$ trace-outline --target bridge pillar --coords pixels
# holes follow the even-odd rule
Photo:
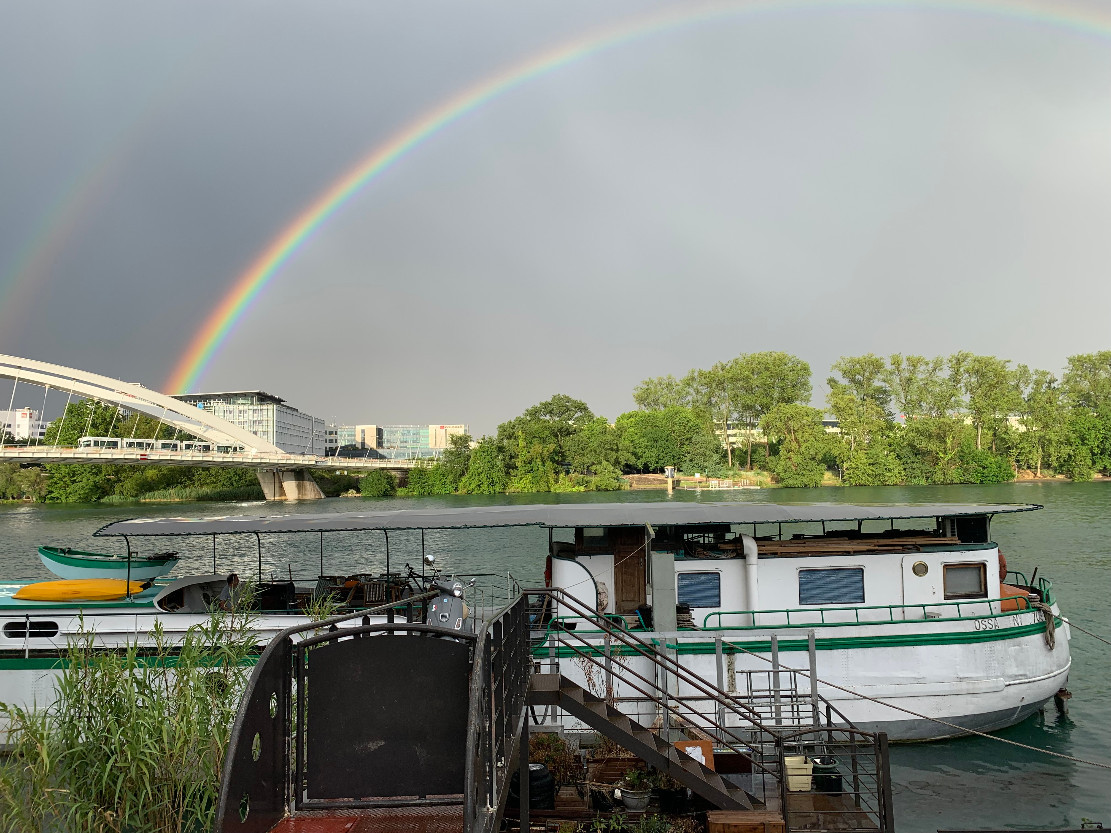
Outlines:
[[[323,493],[313,479],[309,470],[305,469],[295,470],[267,470],[259,469],[257,475],[266,500],[309,500],[320,499],[324,497]]]

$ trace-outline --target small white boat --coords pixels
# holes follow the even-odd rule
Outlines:
[[[116,579],[138,581],[146,581],[168,574],[178,564],[178,553],[168,552],[142,557],[132,554],[130,560],[126,557],[53,547],[41,546],[38,550],[42,562],[47,569],[63,579]]]

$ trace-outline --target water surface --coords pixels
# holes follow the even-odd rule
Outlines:
[[[892,760],[897,830],[915,833],[960,827],[1028,828],[1079,826],[1083,818],[1095,819],[1111,829],[1111,772],[980,738],[893,747]],[[919,502],[1037,503],[1046,506],[1042,511],[998,518],[992,527],[994,539],[1005,549],[1010,567],[1052,579],[1063,613],[1087,629],[1111,639],[1111,519],[1108,515],[1111,482],[1087,484],[1029,483],[986,486],[860,488],[677,493],[674,500],[736,500],[766,502],[914,503]],[[261,503],[100,506],[0,505],[0,580],[49,579],[34,550],[45,544],[123,553],[122,540],[91,538],[93,531],[112,521],[141,516],[199,516],[353,511],[357,509],[481,505],[538,502],[654,501],[668,499],[662,492],[630,492],[595,494],[364,500],[339,498],[300,504]],[[1070,715],[1062,717],[1051,707],[997,736],[1079,758],[1111,761],[1111,647],[1073,630]],[[423,545],[447,570],[462,573],[510,571],[525,582],[540,582],[548,533],[538,529],[426,532]],[[381,533],[335,533],[324,536],[323,560],[326,573],[378,572],[385,567],[386,543]],[[263,537],[263,574],[308,579],[318,574],[322,555],[318,534]],[[176,575],[212,571],[212,539],[184,538],[135,541],[141,551],[176,549],[183,555]],[[219,570],[255,575],[258,561],[254,536],[228,536],[220,539],[215,559]],[[390,566],[420,563],[421,533],[397,532],[389,535]]]

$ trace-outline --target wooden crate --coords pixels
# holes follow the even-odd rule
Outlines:
[[[758,811],[708,811],[707,816],[707,827],[708,833],[785,833],[785,825],[781,813]]]

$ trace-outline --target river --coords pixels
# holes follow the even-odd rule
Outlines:
[[[1111,771],[1052,757],[979,737],[893,747],[892,761],[897,829],[909,833],[972,827],[1025,828],[1078,827],[1085,817],[1111,825]],[[786,502],[909,503],[921,502],[1039,503],[1045,510],[1000,518],[992,525],[993,537],[1006,551],[1010,568],[1052,579],[1063,613],[1088,630],[1111,639],[1111,518],[1108,513],[1111,483],[1042,483],[978,486],[858,488],[677,493],[675,500]],[[536,502],[645,501],[667,499],[662,492],[370,500],[337,498],[306,504],[249,503],[100,506],[0,505],[0,565],[7,580],[49,578],[34,552],[40,543],[111,552],[122,549],[115,539],[92,539],[92,533],[108,522],[138,516],[198,516],[352,511],[357,509],[481,505]],[[1072,633],[1073,664],[1069,686],[1074,695],[1068,716],[1058,715],[1052,705],[1022,724],[998,733],[999,737],[1083,759],[1111,762],[1111,648],[1074,629]],[[527,582],[540,581],[547,534],[534,529],[427,532],[424,545],[449,572],[509,572]],[[381,533],[327,535],[322,555],[318,536],[276,536],[263,543],[263,570],[266,575],[308,578],[318,573],[321,556],[328,574],[380,571],[385,565],[385,542]],[[176,549],[183,555],[177,574],[212,571],[212,539],[159,539],[159,549]],[[216,558],[220,571],[258,572],[254,536],[221,539]],[[392,566],[419,562],[422,542],[420,533],[393,533],[389,541]]]

